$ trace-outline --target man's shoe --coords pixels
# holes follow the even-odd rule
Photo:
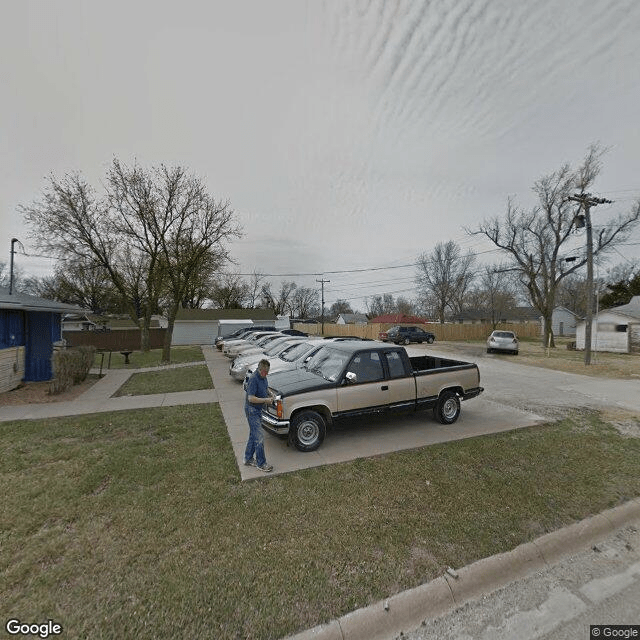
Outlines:
[[[257,469],[258,469],[264,472],[270,472],[273,470],[273,466],[265,462],[263,465],[256,465]]]
[[[252,458],[248,460],[244,460],[244,465],[247,466],[257,466],[256,462],[254,458]]]

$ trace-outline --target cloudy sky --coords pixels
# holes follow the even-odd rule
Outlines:
[[[387,292],[412,298],[415,258],[441,241],[454,240],[489,262],[500,260],[491,246],[463,230],[505,210],[506,197],[513,196],[524,206],[532,204],[531,184],[567,161],[577,166],[592,141],[610,148],[594,190],[616,203],[594,211],[596,225],[631,208],[640,191],[640,3],[635,0],[184,0],[180,3],[164,0],[2,0],[0,31],[0,261],[8,262],[11,237],[21,239],[29,256],[18,255],[15,262],[29,275],[46,275],[53,261],[36,256],[17,208],[40,197],[46,176],[79,170],[97,187],[114,156],[126,163],[182,165],[203,179],[216,199],[229,199],[245,234],[230,247],[240,273],[263,272],[277,285],[284,278],[309,287],[324,278],[327,304],[344,297],[364,311],[368,295]],[[622,264],[640,257],[639,232],[612,257]]]

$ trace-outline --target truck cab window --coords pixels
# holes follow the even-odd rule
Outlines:
[[[397,378],[405,376],[405,368],[401,356],[399,352],[389,352],[385,354],[389,371],[390,378]]]
[[[379,354],[375,352],[369,352],[355,355],[347,370],[356,374],[356,382],[372,382],[382,380],[384,376],[382,365],[380,361]]]

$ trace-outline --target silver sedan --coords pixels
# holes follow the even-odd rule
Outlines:
[[[512,353],[516,356],[518,354],[519,346],[518,340],[516,335],[513,331],[494,330],[487,340],[487,354],[495,351]]]

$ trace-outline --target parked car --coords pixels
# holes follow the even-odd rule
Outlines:
[[[237,356],[247,354],[253,352],[261,352],[270,347],[272,342],[285,337],[290,337],[278,332],[267,334],[250,343],[244,344],[232,345],[227,350],[226,346],[223,353],[228,357],[232,359],[236,358]]]
[[[252,325],[252,326],[241,328],[226,336],[220,336],[216,337],[214,343],[218,350],[222,350],[225,342],[229,342],[232,340],[241,339],[247,337],[251,334],[258,331],[275,331],[274,327]]]
[[[487,340],[487,353],[490,353],[494,351],[508,352],[517,355],[519,351],[519,345],[517,337],[515,333],[511,331],[495,330],[490,335]]]
[[[253,344],[263,337],[269,335],[283,335],[273,329],[269,331],[260,331],[248,334],[244,338],[227,341],[224,344],[222,349],[223,353],[229,357],[233,357],[237,354],[237,350],[242,347],[249,345],[253,346]]]
[[[287,435],[291,444],[301,451],[315,451],[324,440],[327,427],[339,419],[348,420],[357,416],[400,413],[432,409],[437,420],[443,424],[451,425],[459,418],[461,401],[477,397],[483,392],[480,382],[480,374],[476,364],[430,356],[409,357],[404,348],[372,342],[354,341],[324,344],[319,350],[302,368],[269,375],[269,388],[275,399],[274,405],[262,409],[261,420],[263,428],[275,434]]]
[[[328,337],[324,338],[314,337],[310,337],[306,340],[298,344],[290,345],[278,354],[276,358],[270,360],[270,365],[269,375],[282,371],[289,371],[303,366],[321,347],[329,342],[364,341],[361,338],[340,336],[341,337]],[[244,379],[243,386],[246,392],[248,380],[257,366],[259,361],[259,357],[248,368]]]
[[[315,353],[325,343],[322,339],[316,338],[311,338],[300,342],[288,345],[274,357],[269,358],[270,364],[269,375],[280,371],[291,370],[299,367]],[[256,358],[247,368],[243,383],[243,386],[246,391],[248,380],[258,366],[260,358]]]
[[[293,329],[284,329],[279,331],[281,332],[281,333],[293,336],[304,337],[308,337],[308,334],[299,330]]]
[[[285,335],[271,341],[263,347],[257,347],[244,352],[236,357],[232,362],[230,366],[229,373],[233,378],[239,381],[243,381],[248,369],[252,364],[256,366],[259,361],[264,358],[270,360],[284,350],[292,346],[300,343],[304,338],[297,336]]]
[[[430,344],[434,342],[435,338],[434,334],[426,331],[419,327],[413,326],[403,327],[405,326],[394,326],[387,331],[387,340],[396,344],[402,344],[407,345],[413,342],[419,343],[426,342]]]

